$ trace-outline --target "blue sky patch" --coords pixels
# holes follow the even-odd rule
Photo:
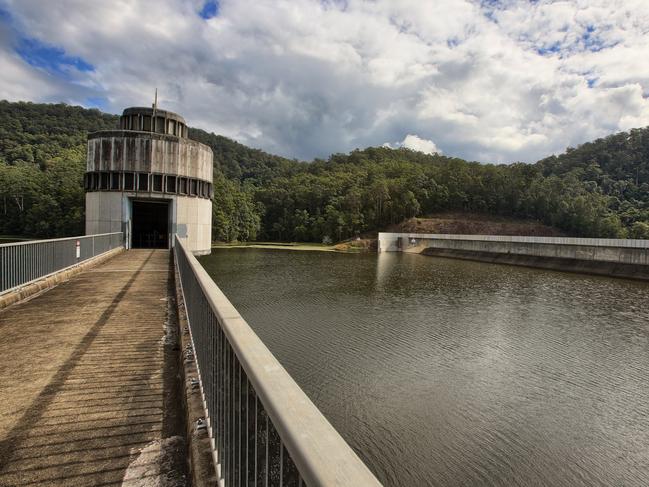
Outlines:
[[[0,8],[0,21],[9,22],[11,21],[11,17],[8,11],[4,10],[5,9]]]
[[[331,9],[335,9],[343,12],[348,9],[348,0],[320,0],[321,6],[326,10]]]
[[[548,55],[550,55],[558,53],[561,51],[561,46],[558,42],[546,47],[537,48],[537,53],[543,56]]]
[[[582,37],[582,41],[586,50],[593,52],[598,52],[604,49],[608,49],[617,46],[619,42],[607,43],[600,37],[597,34],[595,26],[589,25],[586,30]]]
[[[4,9],[0,8],[0,21],[6,24],[9,28],[11,32],[12,43],[15,51],[21,58],[31,66],[43,69],[53,74],[62,75],[65,77],[69,67],[75,68],[79,71],[84,72],[94,71],[94,66],[81,58],[67,55],[62,48],[47,44],[33,38],[27,36],[20,32],[15,24],[11,13]]]
[[[200,16],[205,19],[209,19],[218,16],[219,10],[219,2],[215,0],[208,0],[204,5],[202,9],[199,13]]]
[[[593,35],[595,32],[595,27],[591,25],[588,25],[585,32],[582,36],[582,40],[586,49],[597,52],[603,48],[602,40],[598,39],[597,35]]]
[[[496,11],[501,9],[500,0],[481,0],[480,6],[483,12],[483,15],[489,20],[495,23],[498,23],[496,15]]]
[[[500,8],[504,7],[503,2],[502,0],[482,0],[481,3],[481,7],[484,8],[500,9]]]
[[[93,65],[78,57],[67,56],[63,49],[45,44],[35,39],[22,38],[19,42],[15,50],[21,57],[25,61],[32,66],[43,69],[53,74],[66,75],[66,68],[72,67],[82,72],[94,71]]]
[[[103,111],[107,111],[109,107],[109,100],[105,97],[98,96],[96,97],[92,97],[86,98],[84,102],[84,106],[91,108],[96,108]]]

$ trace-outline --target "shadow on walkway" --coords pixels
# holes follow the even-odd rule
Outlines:
[[[173,278],[168,250],[125,252],[96,268],[82,274],[36,298],[9,308],[0,313],[0,478],[0,486],[21,485],[121,485],[128,467],[148,444],[146,452],[129,471],[128,479],[153,477],[173,469],[179,485],[183,484],[185,460],[182,441],[158,441],[182,433],[182,413],[177,406],[178,388],[176,373],[178,351],[172,340],[163,340],[171,306]],[[167,465],[159,466],[161,452]],[[163,451],[168,444],[172,452]],[[123,485],[135,485],[133,480]]]

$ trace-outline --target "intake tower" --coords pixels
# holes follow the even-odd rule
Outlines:
[[[119,130],[93,132],[88,137],[87,167],[84,182],[86,193],[86,234],[124,232],[127,246],[131,248],[169,248],[174,244],[171,235],[176,234],[185,241],[189,250],[196,254],[210,253],[211,244],[213,152],[208,146],[189,139],[186,122],[180,115],[154,107],[135,107],[125,109],[120,119]]]

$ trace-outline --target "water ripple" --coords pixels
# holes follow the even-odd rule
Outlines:
[[[409,255],[345,255],[246,249],[218,251],[200,261],[284,366],[386,486],[440,485],[541,486],[649,486],[649,390],[646,372],[649,368],[649,307],[645,306],[649,285],[641,282]]]

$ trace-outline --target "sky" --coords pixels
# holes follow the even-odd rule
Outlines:
[[[288,157],[309,160],[368,146],[402,147],[494,163],[529,162],[608,134],[649,125],[649,0],[635,0],[177,0],[0,0],[0,99],[77,104],[119,114],[127,106],[150,106],[157,87],[160,107],[180,113],[193,126],[224,135],[245,144]]]

